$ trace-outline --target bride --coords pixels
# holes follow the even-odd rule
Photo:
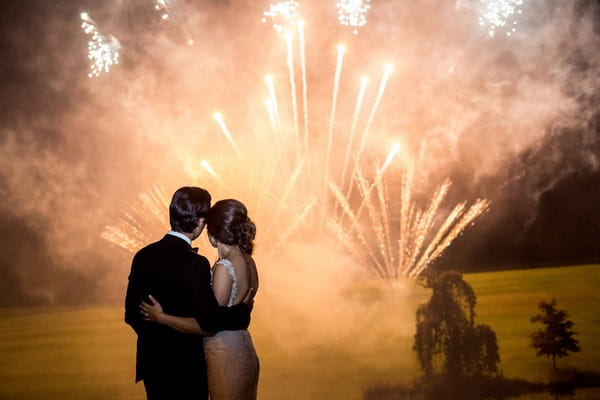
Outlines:
[[[215,296],[220,305],[229,307],[242,302],[250,290],[256,291],[258,284],[257,268],[251,256],[256,229],[254,224],[248,217],[246,208],[240,201],[229,199],[216,202],[210,210],[206,219],[209,240],[212,246],[217,248],[219,259],[212,268],[212,288]],[[207,369],[209,391],[211,400],[256,400],[259,369],[259,363],[250,334],[246,329],[236,331],[222,331],[204,338],[204,345]],[[201,329],[194,318],[177,317],[164,313],[160,304],[150,296],[153,305],[142,303],[140,307],[147,315],[145,319],[167,325],[174,329],[188,333],[206,335]]]

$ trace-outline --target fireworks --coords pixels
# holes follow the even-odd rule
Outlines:
[[[160,18],[164,21],[172,21],[178,28],[185,37],[188,45],[191,46],[195,43],[194,42],[184,21],[179,18],[176,11],[174,6],[170,0],[156,0],[154,8],[160,14]]]
[[[264,12],[262,21],[266,23],[268,19],[272,20],[273,26],[277,32],[281,34],[283,32],[289,27],[295,24],[298,18],[297,10],[299,6],[298,2],[294,1],[281,1],[283,2],[278,2],[269,6],[269,10]]]
[[[135,252],[157,238],[162,236],[168,229],[167,224],[169,220],[168,211],[169,203],[168,198],[163,187],[159,185],[154,185],[148,192],[138,194],[138,201],[127,203],[123,213],[123,217],[114,225],[107,226],[101,234],[101,237],[131,252]]]
[[[510,19],[515,14],[521,14],[522,12],[519,7],[523,4],[523,0],[480,0],[480,9],[479,24],[487,30],[489,36],[494,37],[497,30],[503,29],[507,36],[511,36],[516,31],[517,21]]]
[[[346,197],[335,183],[329,181],[329,187],[342,211],[340,216],[330,216],[328,223],[329,229],[338,239],[340,244],[355,257],[360,260],[362,265],[379,278],[392,279],[403,277],[412,279],[416,277],[428,266],[437,259],[459,234],[477,218],[489,209],[489,200],[478,199],[468,208],[465,202],[457,204],[440,222],[440,207],[448,192],[451,182],[447,180],[436,188],[427,208],[422,209],[412,199],[414,176],[414,163],[409,161],[403,172],[398,216],[393,222],[388,195],[389,189],[385,184],[384,174],[391,161],[397,154],[400,148],[396,145],[391,150],[383,165],[376,170],[371,185],[359,168],[356,177],[360,200],[354,204]]]
[[[235,151],[238,155],[240,155],[240,151],[231,134],[224,121],[222,116],[219,112],[215,112],[213,116],[217,123],[221,129],[224,135]]]
[[[155,10],[157,10],[161,15],[161,19],[166,20],[167,20],[172,17],[171,16],[171,8],[167,0],[157,0],[155,6]]]
[[[338,20],[341,25],[353,27],[353,33],[357,35],[359,28],[366,24],[366,14],[370,8],[369,0],[340,0],[336,5],[338,9]]]
[[[334,78],[334,82],[332,98],[332,104],[329,123],[328,137],[326,154],[325,169],[325,177],[327,178],[329,174],[329,163],[331,150],[333,142],[333,129],[335,121],[335,116],[337,101],[339,86],[340,79],[342,70],[343,61],[343,57],[345,50],[345,46],[339,45],[337,48],[337,57],[336,68]]]
[[[271,129],[257,129],[235,139],[219,112],[212,115],[233,152],[228,149],[221,154],[214,149],[211,160],[206,159],[198,163],[193,149],[185,149],[182,158],[192,160],[186,166],[193,176],[218,183],[211,190],[216,197],[238,198],[245,202],[260,230],[262,249],[271,254],[297,231],[306,235],[315,235],[315,226],[327,227],[319,235],[331,234],[361,264],[380,279],[414,278],[437,259],[459,234],[490,207],[487,200],[476,200],[470,207],[466,203],[444,208],[442,206],[451,184],[446,180],[434,190],[428,205],[422,207],[413,199],[415,163],[407,161],[408,156],[399,144],[394,144],[384,160],[376,168],[364,168],[371,154],[369,135],[392,72],[392,65],[384,66],[379,85],[367,94],[368,78],[362,78],[353,110],[345,114],[341,105],[338,110],[338,97],[343,95],[343,84],[340,91],[345,46],[338,46],[330,101],[318,101],[316,106],[311,106],[311,126],[327,135],[326,155],[319,139],[308,141],[308,98],[306,76],[304,30],[301,22],[297,25],[298,41],[293,40],[294,30],[277,30],[284,33],[287,55],[285,65],[289,77],[289,93],[280,93],[273,75],[265,75],[266,99],[263,126]],[[156,223],[158,202],[167,209],[165,194],[156,189],[140,195],[141,206],[125,210],[125,218],[116,225],[108,227],[102,237],[130,250],[141,247],[150,237],[142,236],[144,224]],[[304,116],[304,140],[301,144],[295,71],[299,62],[302,71],[302,106]],[[405,162],[400,186],[391,187],[390,168],[399,157]],[[353,122],[348,133],[336,125],[336,114]],[[277,3],[286,10],[295,2]],[[300,54],[300,61],[295,61],[293,55],[297,50]],[[341,149],[340,157],[332,150]],[[348,104],[340,98],[340,105]]]
[[[103,32],[96,23],[90,18],[88,14],[84,12],[81,16],[82,23],[81,26],[86,35],[90,36],[88,43],[88,57],[91,62],[90,67],[91,72],[87,75],[91,78],[99,76],[101,72],[109,73],[111,66],[118,64],[119,56],[120,43],[113,35]]]

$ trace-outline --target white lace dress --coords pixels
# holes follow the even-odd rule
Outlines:
[[[236,331],[222,331],[213,336],[204,338],[204,344],[207,367],[208,383],[211,400],[256,400],[259,369],[259,363],[250,334],[247,330],[238,330]],[[226,259],[221,259],[214,265],[221,264],[232,277],[233,281],[231,293],[227,306],[232,306],[238,290],[235,271],[230,261]]]

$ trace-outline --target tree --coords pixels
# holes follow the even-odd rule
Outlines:
[[[575,324],[571,321],[567,319],[568,315],[565,310],[557,310],[556,305],[556,298],[549,303],[542,301],[538,304],[538,308],[543,312],[531,318],[531,323],[541,322],[545,327],[531,334],[532,343],[532,347],[537,350],[536,356],[541,356],[552,357],[553,369],[557,371],[556,362],[556,357],[564,357],[569,355],[568,352],[579,352],[580,348],[578,342],[573,336],[577,334],[571,330]]]
[[[488,325],[474,325],[476,297],[472,287],[465,281],[460,273],[453,271],[449,271],[436,275],[427,276],[425,286],[432,289],[432,295],[429,301],[418,308],[417,313],[417,329],[414,347],[422,369],[426,375],[430,376],[437,372],[451,377],[466,376],[477,374],[492,374],[497,372],[497,365],[500,359],[497,344],[496,335]]]

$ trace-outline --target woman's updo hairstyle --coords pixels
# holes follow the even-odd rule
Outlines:
[[[247,214],[247,210],[243,203],[233,199],[227,199],[216,202],[211,208],[206,219],[208,233],[220,242],[229,245],[238,245],[242,251],[251,256],[253,249],[253,243],[256,233],[256,228],[253,222],[249,218]]]

